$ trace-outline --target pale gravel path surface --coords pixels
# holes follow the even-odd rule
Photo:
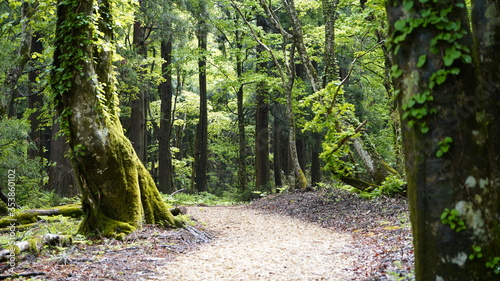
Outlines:
[[[197,250],[185,255],[181,255],[164,267],[158,270],[166,280],[253,280],[339,280],[343,281],[352,279],[349,269],[353,267],[354,259],[350,245],[352,240],[351,236],[283,215],[265,213],[261,211],[249,209],[243,206],[234,207],[189,207],[188,212],[192,217],[204,224],[208,230],[215,232],[217,237],[211,242],[202,246]]]

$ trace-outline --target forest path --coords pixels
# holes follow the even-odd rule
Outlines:
[[[351,236],[283,215],[271,214],[241,206],[233,207],[189,207],[188,212],[193,218],[206,225],[207,229],[216,233],[217,238],[211,242],[201,246],[199,250],[178,257],[163,268],[158,270],[165,280],[301,280],[351,280],[348,269],[353,267],[354,259],[353,250],[350,246],[352,240]]]

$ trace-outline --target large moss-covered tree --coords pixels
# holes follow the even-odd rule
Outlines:
[[[51,84],[62,128],[67,133],[73,167],[82,192],[82,203],[85,216],[78,231],[85,234],[94,234],[113,236],[129,233],[141,227],[141,223],[161,223],[173,225],[174,219],[163,201],[150,175],[138,158],[130,142],[125,136],[119,120],[118,104],[112,62],[113,52],[113,20],[110,0],[65,0],[58,1],[58,5],[55,49]]]
[[[500,55],[497,48],[500,43],[500,22],[498,18],[500,2],[487,0],[472,1],[472,31],[470,26],[465,0],[448,0],[434,1],[392,0],[386,2],[391,36],[391,51],[394,65],[392,70],[402,122],[402,128],[416,260],[416,280],[499,280],[500,262],[500,166],[500,151],[498,147],[500,132],[498,110],[500,106]]]

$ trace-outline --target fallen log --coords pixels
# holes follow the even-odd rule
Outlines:
[[[3,228],[0,228],[0,233],[7,233],[11,232],[24,231],[37,225],[37,223],[29,223],[31,224],[27,224],[11,226]]]
[[[30,250],[31,251],[37,253],[41,251],[45,245],[56,246],[66,246],[72,243],[72,236],[68,235],[48,234],[44,234],[43,236],[30,239],[26,241],[22,241],[8,246],[8,249],[0,250],[0,261],[4,261],[13,257],[16,258],[22,252]]]
[[[50,216],[61,215],[71,217],[79,217],[83,215],[81,204],[69,204],[71,205],[66,205],[43,209],[33,209],[24,211],[16,214],[12,216],[5,217],[0,219],[0,228],[12,227],[16,225],[22,225],[34,223],[40,220],[39,216]]]

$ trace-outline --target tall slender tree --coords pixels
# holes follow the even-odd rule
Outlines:
[[[255,187],[258,189],[270,189],[270,171],[269,148],[269,98],[268,87],[265,80],[257,84],[256,97],[256,113],[255,118],[256,122],[255,129],[255,174],[256,178]],[[266,51],[262,45],[256,45],[257,53],[260,58],[260,61],[257,65],[257,71],[267,73],[269,62],[264,59],[265,55],[263,55]],[[261,26],[263,30],[269,31],[269,28],[264,17],[260,15],[257,18],[257,26]]]
[[[247,171],[246,160],[247,156],[246,149],[247,144],[246,137],[245,125],[244,98],[244,85],[240,82],[237,92],[237,101],[238,135],[238,184],[239,188],[243,191],[247,190]],[[235,33],[235,37],[237,50],[236,59],[236,70],[238,78],[240,81],[243,77],[244,71],[243,49],[242,36],[242,31],[236,29]]]
[[[146,136],[146,111],[148,100],[147,96],[148,92],[147,82],[139,81],[140,85],[138,92],[131,98],[130,105],[131,109],[130,124],[130,128],[128,134],[130,140],[140,160],[145,164],[146,156],[146,143],[147,145]],[[145,59],[147,55],[147,48],[145,40],[146,35],[145,32],[145,28],[142,24],[142,22],[137,19],[133,26],[133,45],[140,60]],[[141,69],[138,70],[140,76],[144,75],[145,71]],[[142,65],[138,66],[142,68]]]
[[[208,146],[208,104],[207,89],[206,64],[207,66],[206,57],[207,52],[208,26],[204,19],[199,19],[197,27],[198,50],[199,52],[198,64],[199,84],[200,106],[199,120],[196,132],[194,154],[194,189],[199,192],[208,191],[207,182]]]
[[[161,113],[159,139],[159,190],[165,193],[171,193],[175,191],[174,180],[174,173],[171,148],[172,122],[172,99],[173,95],[172,74],[172,47],[171,24],[169,23],[164,24],[168,34],[161,42],[161,56],[164,61],[162,65],[162,73],[164,80],[159,87],[161,102]]]

